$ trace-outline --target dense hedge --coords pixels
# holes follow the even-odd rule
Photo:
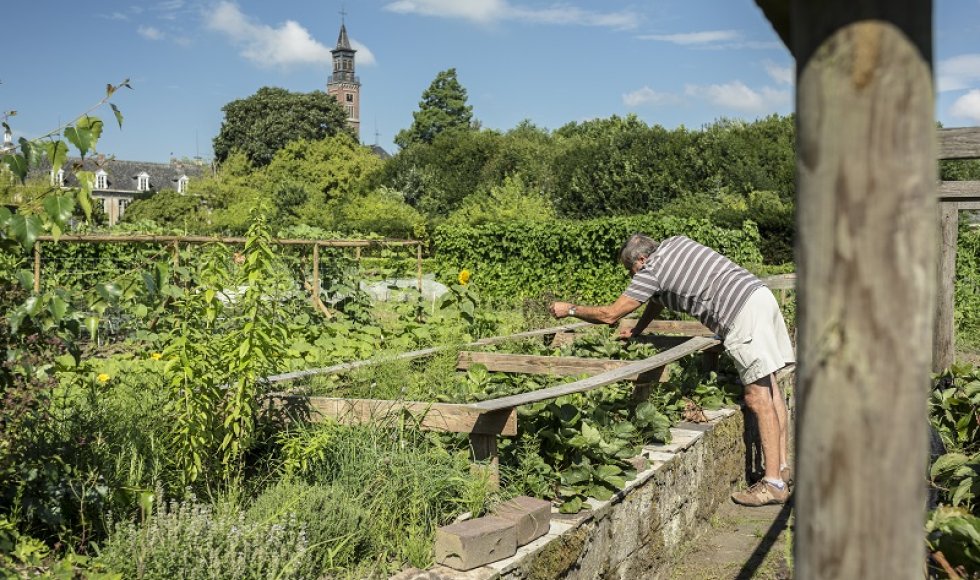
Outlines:
[[[760,235],[754,222],[746,222],[738,229],[721,228],[704,219],[685,219],[656,214],[579,221],[527,222],[485,224],[468,228],[456,226],[440,226],[434,233],[435,263],[441,279],[453,280],[464,267],[472,271],[482,294],[501,298],[536,297],[547,291],[561,297],[593,303],[608,302],[619,296],[628,281],[627,271],[618,263],[618,251],[630,234],[640,232],[657,239],[683,234],[720,251],[738,263],[745,265],[763,263],[759,249]]]
[[[962,226],[959,233],[956,263],[955,307],[955,323],[959,345],[980,350],[980,230]]]

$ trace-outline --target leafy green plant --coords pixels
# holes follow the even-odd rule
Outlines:
[[[171,410],[175,419],[175,461],[189,483],[195,482],[215,460],[219,461],[224,480],[241,472],[243,454],[252,444],[261,379],[277,370],[287,351],[288,324],[274,310],[274,298],[282,279],[263,216],[256,212],[245,246],[240,270],[232,272],[227,249],[218,244],[200,267],[199,286],[185,290],[174,304],[182,316],[178,317],[163,355],[168,362],[165,371],[171,391]],[[228,288],[245,288],[233,306],[226,306]]]
[[[934,425],[942,438],[947,449],[958,450],[966,454],[974,454],[980,451],[980,420],[977,415],[980,410],[980,370],[969,365],[954,364],[952,368],[941,375],[938,387],[933,390],[930,399],[930,414]]]

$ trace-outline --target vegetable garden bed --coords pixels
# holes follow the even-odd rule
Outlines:
[[[268,377],[269,382],[290,384],[267,398],[266,410],[270,417],[286,418],[289,422],[350,424],[376,423],[432,431],[450,450],[469,451],[472,477],[485,480],[502,497],[524,494],[552,500],[561,513],[575,514],[591,508],[592,502],[609,500],[638,476],[637,459],[649,444],[671,444],[671,426],[681,419],[708,420],[702,407],[717,407],[731,401],[732,385],[705,367],[716,363],[719,341],[698,324],[669,322],[655,325],[643,339],[629,346],[609,338],[609,331],[582,323],[481,340],[456,349],[438,347],[382,358]],[[657,331],[686,331],[691,336],[667,336]],[[690,355],[701,355],[701,362],[690,360]]]

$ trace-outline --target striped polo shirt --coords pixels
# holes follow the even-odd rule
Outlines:
[[[675,236],[663,240],[656,251],[647,257],[641,270],[635,275],[623,295],[643,303],[653,298],[669,309],[690,314],[718,335],[725,336],[735,318],[750,295],[764,284],[760,279],[717,252],[684,236]]]

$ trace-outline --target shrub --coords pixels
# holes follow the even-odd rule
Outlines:
[[[283,525],[298,524],[305,530],[308,554],[296,574],[305,577],[321,577],[323,573],[350,568],[356,565],[357,561],[370,552],[370,543],[367,533],[369,515],[354,497],[340,487],[332,485],[311,484],[295,479],[287,479],[269,488],[260,495],[248,509],[246,519],[256,525],[278,524]]]
[[[486,296],[494,298],[529,298],[548,291],[560,296],[594,302],[609,302],[618,297],[628,281],[627,273],[618,261],[618,251],[629,235],[639,232],[658,238],[684,234],[721,252],[739,264],[748,265],[763,262],[758,247],[760,236],[754,223],[746,222],[739,228],[721,228],[704,219],[683,219],[654,214],[607,218],[583,221],[523,222],[491,223],[470,227],[446,224],[437,228],[434,235],[436,250],[436,268],[443,280],[454,280],[461,269],[470,269]]]

